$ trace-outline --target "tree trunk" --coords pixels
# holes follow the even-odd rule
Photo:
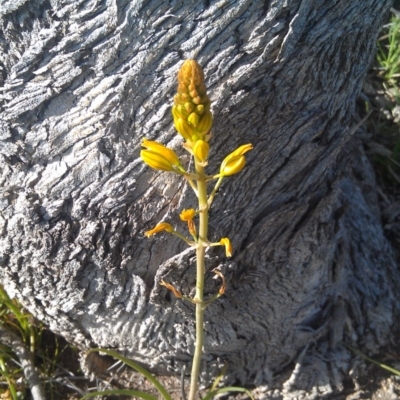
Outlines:
[[[353,133],[355,102],[372,57],[378,32],[391,1],[381,0],[165,1],[5,0],[0,7],[2,60],[1,137],[1,280],[10,295],[17,297],[30,312],[79,347],[99,346],[115,348],[160,373],[179,374],[183,364],[190,364],[194,337],[194,307],[170,296],[159,280],[169,281],[187,295],[193,290],[195,277],[194,254],[177,239],[166,235],[147,240],[142,233],[162,220],[178,225],[180,210],[196,205],[190,189],[172,174],[156,173],[139,160],[140,141],[145,137],[165,143],[184,156],[170,113],[178,69],[185,58],[196,58],[204,69],[214,117],[210,171],[215,171],[225,155],[241,144],[253,143],[244,172],[224,182],[211,211],[210,240],[229,235],[234,247],[234,257],[228,261],[219,250],[209,251],[206,285],[211,294],[218,286],[210,270],[218,266],[227,278],[227,294],[207,308],[205,353],[202,377],[206,382],[228,362],[227,381],[264,387],[266,393],[276,387],[289,398],[306,390],[309,398],[340,391],[353,361],[344,341],[371,354],[391,341],[391,329],[399,314],[399,278],[391,249],[381,229],[373,171]]]

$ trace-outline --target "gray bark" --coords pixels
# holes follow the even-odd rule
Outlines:
[[[171,297],[159,283],[162,278],[190,294],[194,285],[194,255],[177,239],[165,235],[155,239],[145,239],[142,233],[163,219],[179,226],[178,211],[195,205],[191,190],[175,176],[150,170],[139,159],[140,141],[145,137],[162,142],[184,156],[170,113],[177,72],[184,58],[196,58],[204,68],[214,116],[210,170],[216,170],[223,157],[242,143],[254,143],[244,172],[223,183],[211,213],[210,240],[230,236],[236,253],[230,261],[218,250],[208,252],[207,290],[211,293],[219,287],[210,270],[218,266],[228,279],[227,295],[211,305],[206,314],[206,338],[203,380],[213,377],[225,361],[229,364],[226,381],[258,386],[261,399],[277,387],[281,397],[291,398],[300,394],[312,399],[340,391],[354,359],[342,344],[346,341],[372,354],[390,343],[393,326],[399,312],[398,275],[390,246],[383,235],[375,193],[373,172],[353,133],[355,101],[374,52],[377,35],[390,2],[385,0],[331,0],[215,1],[33,0],[29,1],[4,1],[0,4],[2,69],[1,128],[1,280],[8,292],[55,331],[82,348],[95,345],[115,348],[160,373],[179,374],[183,364],[190,364],[194,335],[194,307]]]

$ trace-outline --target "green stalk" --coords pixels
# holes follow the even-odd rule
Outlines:
[[[195,350],[193,360],[191,375],[190,391],[188,400],[195,400],[198,387],[198,380],[200,371],[204,339],[204,317],[203,300],[204,286],[205,264],[205,250],[208,242],[207,238],[208,222],[208,213],[207,192],[206,177],[203,166],[200,165],[196,160],[195,165],[196,171],[199,176],[197,185],[199,205],[199,232],[196,253],[197,268],[196,287],[196,293],[194,299],[196,303],[196,333]]]

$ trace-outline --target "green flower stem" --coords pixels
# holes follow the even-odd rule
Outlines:
[[[192,188],[194,192],[196,195],[197,197],[198,195],[198,190],[192,179],[186,178],[189,184]]]
[[[174,235],[178,237],[184,241],[190,246],[192,247],[196,245],[196,242],[192,241],[191,241],[185,237],[185,236],[174,230],[174,231],[170,232]]]
[[[203,301],[202,306],[203,310],[204,310],[213,302],[220,297],[221,297],[221,294],[217,293],[215,294],[205,301]]]
[[[216,193],[220,186],[224,177],[222,175],[218,180],[213,190],[210,195],[208,202],[208,207],[210,208]]]
[[[198,380],[200,372],[202,354],[203,350],[204,336],[204,315],[203,300],[204,286],[205,264],[205,250],[208,245],[207,233],[208,227],[208,212],[207,191],[206,176],[204,171],[204,167],[197,162],[195,162],[195,166],[198,176],[197,190],[198,188],[199,214],[199,232],[196,252],[197,266],[196,289],[196,293],[194,299],[196,303],[196,333],[195,350],[193,360],[191,375],[190,391],[188,400],[195,400],[198,387]]]

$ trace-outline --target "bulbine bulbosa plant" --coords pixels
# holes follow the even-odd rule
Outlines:
[[[223,274],[217,270],[213,272],[220,277],[222,283],[218,292],[208,298],[204,298],[205,258],[205,253],[208,247],[220,246],[224,248],[227,257],[231,257],[233,250],[229,238],[223,237],[217,242],[210,242],[207,236],[209,211],[212,205],[214,197],[224,178],[240,172],[246,164],[245,154],[253,148],[251,144],[243,144],[224,158],[217,173],[209,175],[205,173],[210,149],[211,129],[213,118],[210,109],[210,101],[206,91],[203,72],[199,64],[194,60],[186,60],[179,71],[178,76],[178,88],[177,93],[174,97],[172,112],[175,128],[184,140],[182,147],[191,154],[194,161],[194,171],[188,171],[182,164],[177,154],[172,150],[160,143],[144,139],[142,143],[141,158],[151,168],[181,175],[190,185],[198,200],[197,208],[183,209],[179,216],[181,220],[187,223],[190,238],[179,232],[169,222],[160,222],[152,229],[145,232],[145,236],[150,237],[161,232],[166,232],[177,236],[185,242],[196,251],[196,290],[193,298],[184,295],[177,289],[169,283],[161,281],[162,285],[183,301],[188,301],[195,306],[196,324],[196,333],[195,346],[192,365],[189,400],[194,400],[197,395],[200,370],[204,340],[204,313],[207,306],[224,294],[225,290],[225,280]],[[165,399],[169,400],[170,396],[157,380],[147,371],[133,362],[118,355],[114,352],[101,350],[122,360],[147,377],[156,387]],[[208,393],[202,400],[208,400],[220,393],[235,391],[245,392],[251,397],[250,392],[243,388],[234,387],[216,388],[221,377],[218,377]],[[150,394],[134,391],[130,391],[132,395],[148,399]],[[209,194],[208,187],[213,183],[214,187]]]

